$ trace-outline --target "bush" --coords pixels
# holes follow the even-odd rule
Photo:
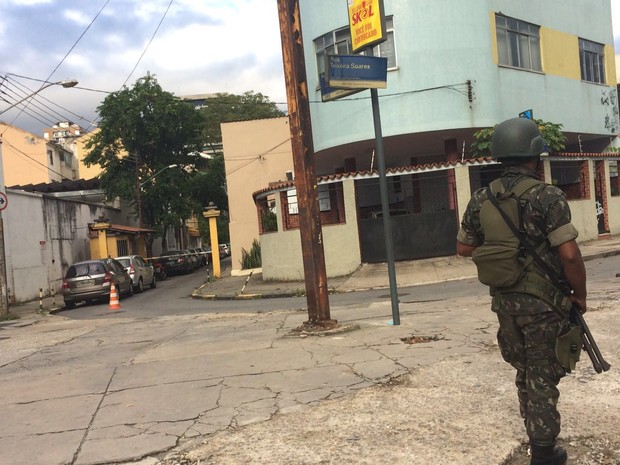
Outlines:
[[[241,249],[242,255],[242,269],[249,269],[258,268],[262,266],[261,248],[260,244],[256,238],[253,241],[251,250],[249,252],[243,248]]]
[[[262,222],[263,230],[265,232],[274,232],[278,230],[277,225],[277,219],[276,214],[270,211],[266,211],[268,212],[263,213],[261,218]]]

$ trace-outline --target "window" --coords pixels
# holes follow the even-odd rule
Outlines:
[[[618,174],[618,161],[609,161],[609,174],[610,182],[611,196],[620,196],[620,186]]]
[[[597,83],[605,83],[604,47],[603,45],[579,38],[579,46],[581,73],[581,79],[585,81]]]
[[[119,239],[115,242],[117,242],[117,254],[118,256],[129,255],[128,242],[126,239]]]
[[[319,75],[325,72],[325,55],[348,54],[352,54],[350,31],[348,26],[330,32],[314,40],[317,63],[317,67]],[[387,41],[377,45],[371,49],[373,56],[378,56],[388,58],[388,69],[395,69],[397,66],[394,39],[394,32],[393,17],[386,17],[386,27]]]
[[[318,193],[319,209],[322,213],[322,211],[331,211],[331,201],[330,196],[329,185],[318,185]]]
[[[589,188],[587,183],[588,161],[551,161],[550,165],[551,169],[552,184],[561,189],[566,195],[568,200],[590,199]]]
[[[48,157],[49,161],[49,163],[52,167],[54,164],[54,159],[52,150],[47,150]]]
[[[292,190],[287,191],[287,197],[288,213],[291,214],[299,214],[297,198],[296,189],[292,189]]]
[[[499,64],[501,65],[535,71],[542,71],[540,45],[539,26],[515,19],[499,15],[496,15],[496,30]]]

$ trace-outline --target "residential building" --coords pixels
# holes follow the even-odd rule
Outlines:
[[[533,118],[561,125],[567,139],[565,153],[553,153],[543,163],[542,177],[566,191],[582,241],[620,232],[620,193],[618,187],[618,153],[606,150],[619,131],[618,108],[610,0],[596,0],[592,2],[482,0],[454,2],[384,0],[388,40],[374,47],[374,54],[388,58],[388,89],[378,90],[396,260],[403,260],[454,254],[459,219],[473,191],[499,175],[499,166],[489,158],[473,158],[469,151],[476,132],[522,113],[533,113]],[[385,256],[372,109],[368,90],[332,102],[321,102],[320,74],[325,72],[325,54],[351,54],[347,9],[328,0],[300,0],[300,4],[307,78],[322,221],[327,272],[330,277],[364,262],[383,261]],[[255,186],[262,178],[262,186],[253,193],[257,208],[255,215],[263,248],[263,277],[269,279],[300,279],[303,275],[298,232],[294,182],[283,180],[282,165],[273,173],[262,172],[258,154],[276,145],[283,136],[262,136],[258,150],[245,154],[251,168],[242,167],[243,149],[229,137],[223,139],[227,171]],[[265,230],[263,219],[276,215],[277,231]],[[236,224],[231,220],[231,243],[235,254]],[[234,186],[229,184],[231,212],[235,211]],[[248,141],[262,130],[248,125]],[[342,259],[331,259],[336,253],[352,260],[342,267]],[[255,122],[268,130],[269,122]],[[228,166],[235,157],[237,167]]]
[[[43,138],[22,129],[0,122],[0,132],[2,144],[2,158],[4,177],[4,184],[7,186],[44,183],[66,179],[73,180],[78,176],[76,163],[72,151],[52,141],[47,141]]]

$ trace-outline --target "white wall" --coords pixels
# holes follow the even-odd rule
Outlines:
[[[12,301],[19,302],[34,300],[39,297],[39,288],[43,289],[44,295],[50,295],[60,289],[62,278],[68,267],[73,262],[90,258],[90,249],[88,235],[88,224],[103,213],[111,222],[124,224],[120,210],[69,200],[64,200],[42,195],[7,189],[8,206],[2,213],[4,225],[6,265],[7,269],[7,287]]]
[[[324,249],[326,272],[328,278],[350,274],[361,264],[361,256],[357,226],[357,215],[355,205],[355,192],[353,180],[344,180],[343,185],[346,223],[322,226],[322,235],[324,239]],[[263,280],[304,281],[304,273],[300,232],[297,228],[289,231],[267,233],[260,235],[261,248],[263,264],[262,263]],[[281,212],[281,204],[278,196],[276,196],[276,211]]]

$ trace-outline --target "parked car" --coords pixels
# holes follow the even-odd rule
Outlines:
[[[78,302],[89,302],[101,299],[110,299],[111,284],[114,283],[119,296],[124,295],[133,295],[133,288],[131,278],[122,265],[116,259],[108,258],[106,259],[97,259],[78,262],[69,266],[63,281],[61,291],[66,309],[73,309]]]
[[[165,267],[168,274],[187,274],[193,271],[193,267],[189,257],[181,250],[169,250],[164,252],[158,257],[160,261]]]
[[[195,248],[189,249],[190,252],[198,258],[199,264],[201,267],[206,265],[208,264],[208,260],[207,255],[203,249],[199,247],[200,248]]]
[[[228,245],[226,244],[219,244],[220,251],[223,252],[224,256],[229,256],[230,254],[230,249]]]
[[[135,292],[143,293],[144,287],[148,284],[152,288],[156,288],[156,279],[153,266],[145,261],[140,255],[131,255],[129,256],[116,257],[117,259],[123,266],[128,273],[132,281],[132,283]]]
[[[193,253],[188,249],[184,249],[183,252],[188,258],[190,262],[192,268],[192,272],[199,268],[200,266],[199,259],[197,255]]]
[[[149,258],[148,261],[153,267],[156,278],[156,280],[161,281],[167,279],[168,274],[167,269],[165,264],[159,256],[154,258]]]

